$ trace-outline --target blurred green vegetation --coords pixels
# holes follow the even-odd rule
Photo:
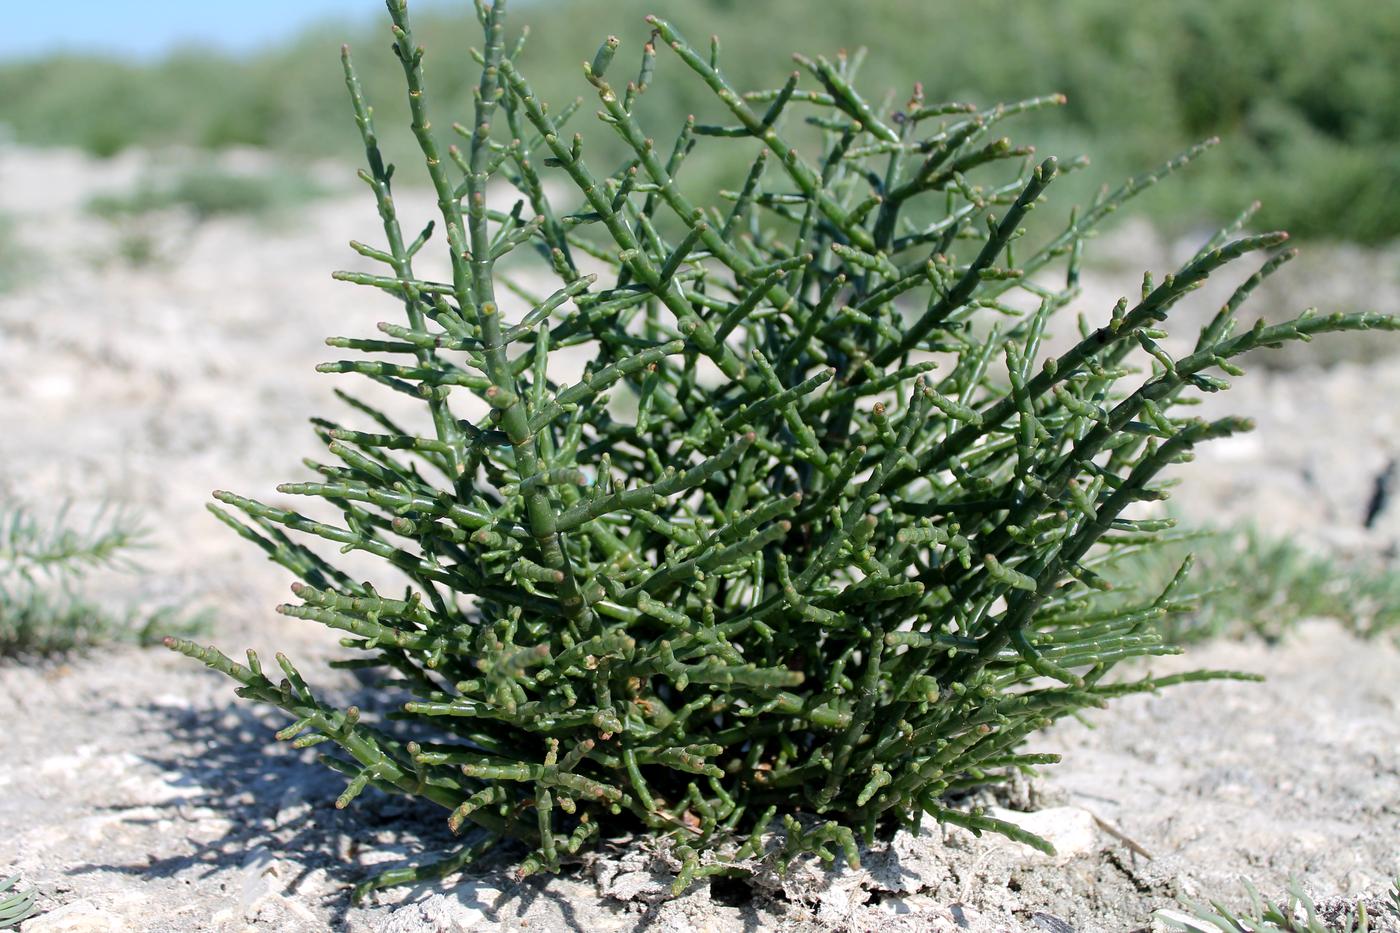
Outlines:
[[[187,211],[198,221],[225,214],[242,214],[266,217],[287,211],[325,194],[326,189],[304,172],[288,169],[259,172],[233,172],[216,167],[194,167],[173,172],[166,176],[145,178],[128,191],[101,194],[90,199],[86,208],[93,214],[111,220],[140,216],[154,211],[180,209]]]
[[[14,220],[10,214],[0,212],[0,295],[9,291],[21,282],[30,257],[19,241]]]
[[[648,31],[641,18],[648,11],[670,18],[697,43],[713,32],[723,40],[722,67],[740,88],[775,87],[792,66],[787,54],[869,46],[862,85],[874,100],[887,88],[904,101],[914,80],[923,81],[929,99],[965,99],[981,104],[1061,90],[1071,98],[1065,111],[1031,117],[1021,133],[1050,143],[1041,149],[1065,157],[1088,151],[1098,164],[1093,177],[1106,182],[1150,166],[1202,137],[1218,134],[1228,143],[1167,194],[1155,193],[1145,203],[1161,219],[1191,223],[1231,215],[1256,196],[1266,203],[1259,224],[1286,227],[1298,235],[1376,242],[1400,232],[1400,4],[1358,0],[1178,0],[1170,4],[1126,4],[1113,0],[1064,0],[1050,5],[991,0],[973,4],[945,0],[538,0],[516,3],[515,22],[533,28],[523,63],[538,92],[558,106],[589,90],[576,68],[609,32],[625,40],[616,69],[628,68]],[[134,145],[265,146],[298,153],[351,154],[358,148],[335,58],[339,41],[349,38],[384,127],[404,125],[406,109],[387,34],[322,26],[244,61],[190,50],[149,66],[66,56],[0,66],[0,118],[21,142],[74,144],[103,155]],[[436,122],[443,130],[470,111],[467,3],[462,12],[421,14],[417,32],[429,48]],[[659,141],[666,140],[686,113],[717,116],[704,86],[664,51],[645,110]],[[697,152],[690,175],[721,170]],[[608,133],[591,133],[592,151],[608,148]],[[714,146],[736,159],[742,147]],[[589,104],[575,123],[589,122]]]
[[[213,617],[209,611],[191,611],[182,605],[113,608],[108,601],[84,592],[79,584],[91,570],[138,570],[133,555],[145,546],[145,531],[128,514],[101,509],[85,524],[73,524],[66,505],[50,520],[41,520],[23,506],[0,499],[0,658],[61,654],[112,641],[133,642],[142,646],[154,645],[167,635],[198,635],[208,630]]]
[[[1182,536],[1179,540],[1128,553],[1103,572],[1109,581],[1149,590],[1165,588],[1189,555],[1194,561],[1185,586],[1192,609],[1165,617],[1158,624],[1166,641],[1183,644],[1221,637],[1255,636],[1272,643],[1286,638],[1303,620],[1332,619],[1359,637],[1400,636],[1400,570],[1384,564],[1344,560],[1325,551],[1314,551],[1287,538],[1271,536],[1249,526],[1225,529],[1206,529]]]

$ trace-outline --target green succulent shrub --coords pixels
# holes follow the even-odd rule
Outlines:
[[[1236,330],[1237,311],[1252,288],[1286,261],[1285,234],[1239,235],[1248,215],[1210,239],[1185,266],[1080,327],[1079,339],[1056,357],[1042,350],[1052,319],[1073,303],[1083,241],[1120,204],[1196,156],[1199,148],[1033,233],[1025,227],[1062,168],[993,133],[1007,117],[1061,103],[1057,95],[989,109],[913,98],[900,108],[868,102],[853,85],[860,57],[803,58],[783,87],[740,94],[726,81],[717,40],[704,52],[654,16],[635,78],[615,78],[619,40],[610,37],[583,70],[601,105],[596,117],[633,155],[599,173],[582,136],[564,130],[576,107],[552,108],[535,96],[519,64],[523,38],[507,41],[504,2],[476,5],[485,38],[474,112],[444,147],[430,115],[423,59],[402,0],[388,2],[417,138],[442,217],[416,235],[404,231],[393,197],[394,178],[347,52],[343,62],[383,228],[381,245],[352,244],[383,270],[336,275],[393,295],[405,315],[373,337],[333,337],[328,344],[368,355],[322,365],[421,400],[418,430],[350,396],[359,426],[317,420],[329,462],[309,462],[317,478],[278,487],[335,509],[335,523],[223,491],[213,511],[300,579],[283,614],[343,631],[349,667],[382,669],[389,681],[374,709],[330,705],[281,654],[273,671],[176,638],[169,645],[238,680],[240,695],[284,708],[294,721],[279,735],[299,747],[329,744],[325,762],[349,776],[341,807],[370,786],[439,803],[463,842],[435,865],[396,869],[360,887],[449,873],[503,838],[525,844],[520,873],[551,869],[595,840],[638,831],[668,840],[681,867],[676,890],[705,875],[742,872],[755,858],[858,857],[857,843],[923,816],[1049,846],[1013,826],[949,805],[955,793],[1055,759],[1023,749],[1027,737],[1056,719],[1121,696],[1220,673],[1110,679],[1119,662],[1171,652],[1152,623],[1177,608],[1181,571],[1162,590],[1103,604],[1098,563],[1153,541],[1171,526],[1141,505],[1165,495],[1158,475],[1202,442],[1247,428],[1241,419],[1202,421],[1178,412],[1196,393],[1222,390],[1243,352],[1328,331],[1397,326],[1378,315],[1318,316]],[[633,112],[657,71],[660,45],[673,81],[699,80],[729,116],[725,124],[685,122],[673,144],[658,145]],[[1253,255],[1263,259],[1185,355],[1169,356],[1159,327],[1175,304],[1222,267]],[[734,190],[694,204],[675,181],[698,142],[740,148],[752,166]],[[329,543],[375,556],[399,583],[358,582],[310,545]],[[420,254],[441,233],[451,281],[420,277]],[[801,120],[823,130],[823,148],[804,154],[788,145],[785,127]],[[532,257],[560,283],[538,295],[516,274]],[[577,381],[561,377],[560,360],[589,360]],[[527,308],[507,315],[507,292]]]

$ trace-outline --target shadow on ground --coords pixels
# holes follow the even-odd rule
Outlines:
[[[287,721],[278,711],[234,701],[224,705],[175,707],[147,702],[138,708],[144,726],[167,739],[139,757],[158,771],[164,784],[187,790],[192,795],[155,807],[156,814],[123,818],[129,826],[173,823],[172,832],[189,837],[171,854],[132,859],[130,849],[114,851],[112,860],[90,859],[67,870],[72,877],[111,872],[147,881],[177,879],[233,891],[247,919],[261,914],[268,898],[295,901],[299,918],[339,929],[372,929],[442,894],[451,899],[450,909],[473,911],[487,923],[534,919],[547,921],[541,928],[595,932],[598,912],[607,913],[611,930],[643,930],[649,926],[656,909],[630,914],[623,905],[600,901],[582,863],[569,866],[561,875],[516,880],[511,870],[525,850],[507,843],[491,851],[468,872],[444,882],[402,885],[376,893],[363,909],[351,903],[352,886],[385,870],[433,862],[463,842],[446,828],[445,811],[437,805],[368,789],[344,811],[334,806],[346,780],[317,761],[315,752],[294,750],[272,737]],[[383,705],[384,698],[366,689],[335,699],[366,708]],[[734,906],[753,897],[747,888],[723,895]],[[760,930],[758,913],[744,908],[746,929]],[[425,912],[423,930],[437,929]],[[408,922],[391,929],[421,929]],[[591,903],[579,911],[580,894]]]

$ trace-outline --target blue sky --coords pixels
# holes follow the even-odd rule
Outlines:
[[[309,24],[330,18],[366,19],[383,14],[383,0],[45,0],[0,0],[4,10],[0,17],[0,58],[37,56],[56,51],[99,51],[139,58],[155,57],[175,46],[192,43],[235,51],[249,51],[294,33]],[[452,0],[469,7],[471,0]]]

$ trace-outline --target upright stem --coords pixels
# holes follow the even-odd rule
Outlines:
[[[505,0],[496,0],[488,14],[485,63],[476,97],[476,117],[471,143],[467,191],[472,260],[472,278],[489,377],[495,386],[508,391],[515,400],[501,412],[501,425],[511,440],[516,467],[522,484],[544,469],[536,436],[530,431],[530,394],[518,391],[501,334],[501,322],[494,291],[493,270],[486,203],[488,144],[492,119],[502,92],[500,64],[503,59]],[[586,621],[591,617],[557,528],[557,511],[544,484],[537,484],[526,495],[528,521],[546,566],[565,575],[560,587],[561,602],[571,620]]]
[[[391,189],[391,168],[384,163],[373,121],[373,112],[364,99],[361,86],[352,64],[348,46],[342,46],[342,62],[347,83],[370,169],[363,175],[373,190],[392,260],[392,267],[402,287],[406,312],[410,327],[417,331],[424,328],[424,317],[421,304],[423,298],[415,282],[411,256],[405,244]],[[459,480],[465,458],[461,434],[443,398],[433,393],[428,400],[435,431],[439,440],[449,445],[454,477]],[[421,364],[427,365],[432,362],[435,353],[429,348],[421,348],[416,355]]]

